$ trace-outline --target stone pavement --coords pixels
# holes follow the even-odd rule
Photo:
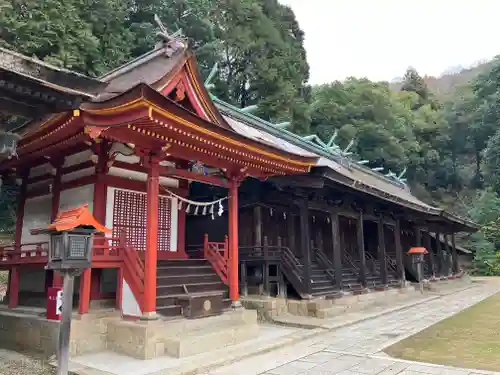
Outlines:
[[[205,375],[335,375],[444,375],[493,374],[487,371],[454,368],[394,359],[381,352],[385,348],[471,306],[500,291],[500,283],[480,283],[474,287],[433,300],[429,302],[362,322],[321,335],[292,346],[237,362],[211,371]]]

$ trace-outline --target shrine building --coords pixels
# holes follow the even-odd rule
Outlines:
[[[9,271],[7,306],[44,306],[48,288],[62,285],[60,275],[45,269],[49,237],[38,233],[70,210],[89,210],[97,222],[110,230],[110,234],[94,236],[92,266],[77,279],[74,301],[80,314],[88,313],[94,307],[113,306],[126,318],[155,319],[159,316],[202,316],[236,308],[248,294],[277,296],[296,300],[329,299],[402,287],[417,280],[416,268],[407,252],[413,246],[423,246],[428,250],[423,271],[427,280],[458,278],[462,273],[455,238],[456,233],[476,231],[475,224],[427,204],[413,196],[402,177],[382,174],[353,160],[333,142],[324,143],[316,137],[301,137],[285,129],[288,124],[272,124],[251,114],[253,108],[237,108],[210,94],[210,77],[204,82],[198,71],[195,56],[181,39],[166,38],[153,50],[95,80],[53,67],[5,50],[0,50],[14,64],[0,67],[0,84],[1,111],[6,113],[3,130],[18,137],[15,149],[0,159],[0,173],[4,182],[17,181],[19,193],[14,244],[0,248],[0,269]],[[196,298],[210,304],[195,305]]]

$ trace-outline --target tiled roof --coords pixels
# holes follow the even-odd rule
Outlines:
[[[106,233],[110,233],[112,231],[99,223],[88,209],[88,205],[83,205],[83,206],[65,211],[60,212],[53,223],[49,225],[48,229],[54,229],[58,231],[65,231],[75,229],[75,228],[85,226],[94,228],[100,232]]]

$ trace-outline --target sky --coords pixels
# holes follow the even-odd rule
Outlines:
[[[459,65],[468,66],[480,60],[489,59],[500,53],[500,1],[496,0],[307,0],[278,0],[283,4],[291,6],[305,35],[305,44],[310,70],[310,83],[319,84],[344,79],[349,76],[366,77],[372,80],[391,80],[396,77],[401,77],[409,66],[415,67],[420,74],[438,76],[446,69]]]

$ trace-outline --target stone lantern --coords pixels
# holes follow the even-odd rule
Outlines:
[[[429,253],[428,252],[425,247],[412,247],[408,252],[408,253],[412,258],[412,264],[416,264],[417,268],[418,280],[420,286],[420,290],[422,294],[423,292],[423,264],[425,261],[425,255]]]
[[[85,269],[91,267],[92,259],[93,232],[109,233],[110,230],[99,224],[88,209],[87,204],[80,207],[59,213],[53,223],[46,229],[33,230],[31,234],[50,234],[50,241],[49,258],[46,268],[60,273],[63,277],[63,303],[57,351],[58,366],[57,375],[64,375],[68,374],[69,344],[73,299],[74,277],[81,274]]]

